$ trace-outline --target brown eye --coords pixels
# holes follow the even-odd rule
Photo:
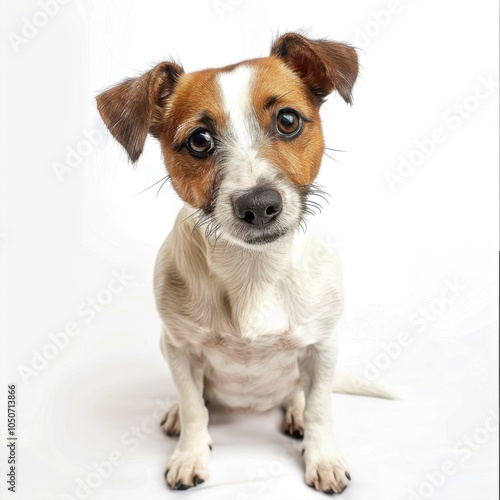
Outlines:
[[[204,129],[198,129],[193,132],[189,137],[187,141],[187,146],[188,150],[193,156],[200,157],[206,157],[213,151],[215,144],[214,140],[212,136],[208,130]]]
[[[279,133],[287,138],[292,138],[299,134],[302,128],[302,119],[299,114],[295,111],[291,109],[283,109],[278,112],[276,120],[276,126]]]

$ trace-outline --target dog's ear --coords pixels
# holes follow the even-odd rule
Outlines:
[[[133,163],[137,161],[142,153],[147,134],[157,135],[159,131],[157,126],[161,111],[172,91],[180,75],[184,72],[181,66],[171,62],[164,62],[159,64],[151,70],[138,78],[129,79],[100,94],[96,99],[99,112],[104,122],[117,141],[124,147]]]
[[[352,104],[352,89],[358,74],[358,60],[356,52],[351,46],[327,40],[311,40],[297,33],[288,33],[281,36],[273,43],[271,53],[280,58],[303,79],[314,95],[322,99],[335,89],[347,103]]]

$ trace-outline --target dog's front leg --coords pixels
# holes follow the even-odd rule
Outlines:
[[[192,355],[184,349],[177,348],[165,341],[164,350],[167,359],[178,391],[180,423],[181,430],[178,443],[168,462],[165,478],[170,488],[182,490],[204,482],[207,478],[207,465],[209,452],[212,448],[210,436],[208,432],[208,412],[203,399],[203,360],[198,357]]]
[[[347,485],[350,476],[342,457],[334,442],[331,419],[331,392],[336,360],[336,337],[333,335],[332,339],[309,346],[308,356],[300,362],[301,376],[304,386],[306,403],[304,413],[304,429],[303,454],[305,461],[305,480],[308,485],[326,493],[340,493]]]

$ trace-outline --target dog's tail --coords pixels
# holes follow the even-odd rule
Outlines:
[[[342,372],[336,372],[335,374],[332,391],[338,393],[356,395],[390,399],[399,399],[399,397],[390,391],[380,385],[359,376]]]

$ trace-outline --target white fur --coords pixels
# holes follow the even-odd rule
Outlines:
[[[224,110],[229,117],[229,127],[234,137],[234,143],[243,156],[254,157],[256,153],[255,144],[255,132],[257,128],[252,117],[252,107],[250,91],[254,76],[254,68],[244,65],[240,65],[231,72],[220,73],[217,78],[222,97]]]

